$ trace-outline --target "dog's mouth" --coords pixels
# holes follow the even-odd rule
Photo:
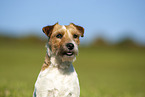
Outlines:
[[[68,56],[73,56],[74,54],[74,52],[68,51],[69,52],[64,52],[63,55]]]
[[[59,56],[63,62],[66,61],[72,61],[70,62],[74,61],[77,54],[77,51],[73,50],[60,50],[58,54],[59,54]]]

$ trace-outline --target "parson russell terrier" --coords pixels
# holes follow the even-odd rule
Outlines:
[[[56,24],[49,26],[47,26],[42,29],[44,33],[48,36],[47,49],[46,57],[39,75],[35,84],[35,89],[33,95],[33,97],[79,97],[80,95],[80,90],[78,77],[76,72],[72,64],[72,63],[75,59],[77,54],[78,54],[78,46],[80,42],[79,39],[80,35],[82,38],[84,33],[84,28],[75,24],[71,23],[68,25],[59,25],[57,22]]]

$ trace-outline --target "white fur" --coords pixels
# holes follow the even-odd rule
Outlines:
[[[69,33],[69,29],[68,31],[64,25],[63,24],[62,29],[67,30],[67,33],[70,39],[73,38],[70,36],[72,36],[70,32]]]
[[[55,56],[51,53],[51,49],[50,51],[48,44],[47,46],[47,53],[50,58],[51,63],[50,66],[43,71],[40,72],[36,82],[35,85],[35,89],[33,97],[79,97],[80,93],[80,90],[78,78],[77,74],[72,64],[70,63],[66,63],[58,64],[57,59],[56,61],[56,56]]]
[[[75,70],[72,65],[72,64],[68,67],[70,68],[64,69],[62,70],[58,68],[51,65],[49,65],[51,66],[43,71],[41,71],[39,75],[35,84],[36,95],[38,95],[35,97],[79,97],[80,93],[79,81],[78,80],[77,74]]]
[[[68,31],[70,30],[67,30],[68,36],[71,40],[72,38],[72,36],[70,32]]]
[[[63,27],[61,28],[66,30],[66,28],[63,24],[62,26]]]

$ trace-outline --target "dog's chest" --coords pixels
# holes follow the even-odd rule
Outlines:
[[[52,97],[50,96],[55,97],[78,97],[79,95],[79,91],[80,93],[78,78],[76,73],[73,67],[70,68],[70,69],[63,72],[62,72],[57,68],[51,68],[51,67],[41,72],[40,73],[37,80],[35,86],[36,90],[36,94],[38,95],[43,93],[41,92],[44,92],[43,95],[47,95],[45,97]],[[37,96],[39,97],[43,97],[44,96]]]

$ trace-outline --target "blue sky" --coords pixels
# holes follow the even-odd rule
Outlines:
[[[1,0],[0,3],[0,30],[3,30],[10,31],[10,33],[2,33],[0,34],[5,34],[11,36],[17,36],[22,35],[29,34],[28,32],[32,31],[37,33],[32,33],[35,34],[40,35],[44,35],[41,30],[42,28],[43,27],[47,25],[51,25],[57,22],[58,22],[63,25],[67,25],[72,22],[79,25],[83,26],[85,29],[85,35],[84,39],[81,40],[84,41],[89,41],[97,37],[101,36],[105,38],[106,40],[113,41],[113,42],[124,37],[132,37],[135,41],[140,43],[145,44],[145,0],[8,0]]]

